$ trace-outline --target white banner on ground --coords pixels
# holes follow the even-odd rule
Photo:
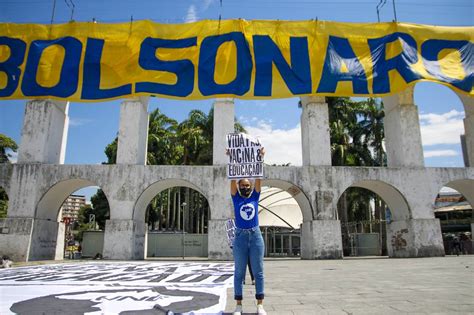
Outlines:
[[[241,133],[233,133],[226,136],[227,141],[228,155],[227,176],[229,179],[248,178],[263,178],[263,157],[261,154],[262,146],[258,139],[254,139],[248,135]]]
[[[164,314],[168,311],[178,314],[220,314],[226,307],[227,288],[232,287],[233,265],[229,263],[185,262],[88,262],[71,264],[56,264],[0,269],[0,314],[132,314]]]

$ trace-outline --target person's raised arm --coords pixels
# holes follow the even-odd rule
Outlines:
[[[238,189],[237,185],[237,181],[235,180],[231,180],[230,189],[232,197],[233,195],[234,197],[237,193]]]

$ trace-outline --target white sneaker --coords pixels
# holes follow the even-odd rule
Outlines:
[[[236,305],[236,307],[233,313],[233,315],[242,315],[242,305]]]
[[[262,304],[258,304],[257,307],[257,314],[260,315],[267,315],[266,311],[264,309]]]

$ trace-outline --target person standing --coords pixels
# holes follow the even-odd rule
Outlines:
[[[255,279],[255,283],[256,293],[255,297],[257,301],[257,314],[261,315],[265,315],[266,313],[263,307],[264,291],[264,274],[263,269],[264,243],[262,235],[260,230],[258,218],[258,205],[261,189],[261,179],[256,179],[253,188],[250,179],[240,179],[239,181],[231,180],[231,185],[230,187],[234,210],[236,228],[233,248],[234,262],[234,298],[237,304],[233,315],[242,315],[243,284],[248,260],[250,261]],[[266,154],[262,148],[261,155]]]

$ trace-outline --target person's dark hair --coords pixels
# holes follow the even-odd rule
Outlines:
[[[253,185],[252,181],[246,178],[243,178],[239,179],[237,183],[240,188],[240,185],[241,181],[246,180],[248,180],[251,186],[253,186]]]

